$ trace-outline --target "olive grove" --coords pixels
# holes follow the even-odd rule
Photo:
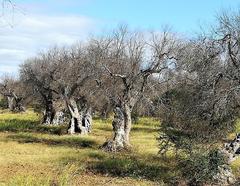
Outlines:
[[[160,32],[148,32],[132,31],[125,26],[121,26],[111,32],[68,47],[55,47],[26,60],[20,67],[18,80],[6,76],[1,78],[0,93],[8,102],[8,108],[12,111],[24,111],[25,107],[33,107],[37,104],[42,112],[42,125],[58,125],[68,122],[68,133],[85,135],[91,132],[93,125],[92,117],[98,116],[107,119],[112,113],[112,138],[107,140],[101,147],[105,151],[115,152],[131,148],[131,131],[133,123],[133,115],[144,114],[148,112],[150,116],[158,117],[161,122],[158,139],[159,143],[160,154],[165,155],[171,151],[175,152],[176,157],[180,160],[178,165],[183,177],[188,180],[189,185],[195,185],[203,183],[210,183],[229,184],[235,181],[229,165],[240,153],[240,138],[238,133],[235,139],[221,146],[226,140],[227,135],[235,131],[236,122],[239,117],[240,101],[239,97],[240,85],[240,21],[238,13],[223,13],[217,18],[217,23],[212,30],[193,38],[183,38],[167,29]]]

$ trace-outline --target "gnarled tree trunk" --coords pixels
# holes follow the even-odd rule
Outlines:
[[[14,111],[14,97],[12,96],[7,96],[8,106],[8,107],[10,111]]]
[[[85,127],[88,133],[90,133],[92,129],[92,121],[91,108],[88,108],[85,113],[82,121],[83,126]]]
[[[49,95],[46,97],[45,95],[45,110],[43,114],[44,115],[43,118],[42,124],[50,125],[53,124],[53,120],[55,115],[55,110],[53,104],[52,94],[50,92]]]
[[[128,104],[124,104],[120,106],[117,106],[114,110],[114,119],[112,123],[114,135],[113,134],[113,139],[104,143],[103,148],[104,150],[111,151],[119,151],[124,149],[128,149],[131,145],[130,144],[130,139],[129,137],[131,129],[132,122],[131,117],[131,108]]]
[[[8,107],[10,111],[16,112],[20,112],[25,111],[25,109],[22,104],[22,99],[21,97],[17,97],[13,92],[11,95],[7,96],[8,103]]]
[[[17,112],[21,112],[25,111],[25,108],[22,103],[23,98],[21,97],[14,96],[15,98],[15,109],[13,109]]]
[[[67,98],[65,99],[67,106],[67,107],[70,113],[71,117],[69,125],[68,132],[70,134],[80,133],[81,134],[87,134],[88,132],[86,127],[84,126],[83,125],[83,116],[82,112],[79,112],[76,101],[72,99],[67,99]]]
[[[47,104],[45,109],[46,109],[43,114],[44,114],[42,124],[50,125],[53,124],[53,120],[55,115],[55,109],[53,107],[52,103],[48,103],[50,104]]]

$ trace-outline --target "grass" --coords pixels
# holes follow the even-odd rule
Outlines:
[[[106,153],[99,148],[107,139],[111,138],[112,132],[111,120],[94,119],[94,124],[92,133],[86,136],[72,135],[74,136],[66,135],[66,126],[56,127],[48,127],[39,125],[39,116],[31,111],[20,114],[14,114],[3,112],[0,117],[0,186],[16,186],[33,186],[44,186],[57,185],[61,186],[76,185],[127,185],[132,186],[137,185],[173,185],[174,178],[180,174],[175,170],[176,165],[176,161],[172,155],[165,157],[158,156],[157,128],[160,122],[153,118],[141,118],[138,122],[134,124],[131,133],[131,143],[133,147],[132,151],[121,153]],[[240,158],[231,165],[235,174],[239,177]]]
[[[131,152],[119,153],[106,153],[99,148],[107,139],[111,138],[112,132],[111,122],[108,120],[95,119],[92,133],[86,136],[72,135],[74,136],[66,135],[66,126],[58,127],[48,127],[39,125],[39,116],[31,111],[26,112],[28,113],[14,114],[4,112],[0,114],[0,185],[25,185],[95,185],[164,185],[164,182],[168,182],[175,173],[172,170],[170,165],[175,165],[170,159],[163,160],[157,156],[158,146],[156,139],[158,121],[154,119],[144,118],[140,119],[133,127],[131,141],[133,148]]]

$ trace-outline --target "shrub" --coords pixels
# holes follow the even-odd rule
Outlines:
[[[187,158],[181,161],[179,165],[179,167],[182,173],[183,178],[187,179],[191,184],[195,184],[197,185],[205,182],[209,182],[213,181],[214,176],[219,172],[219,167],[224,166],[222,165],[226,164],[225,159],[222,153],[218,152],[220,151],[216,149],[204,153],[200,152],[195,153]]]

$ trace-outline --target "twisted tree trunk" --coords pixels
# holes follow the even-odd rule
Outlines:
[[[46,97],[44,94],[43,98],[44,96],[45,106],[45,110],[43,114],[44,115],[43,118],[42,124],[50,125],[53,124],[53,120],[55,115],[55,110],[53,104],[53,102],[52,93],[49,93]]]
[[[65,100],[66,102],[67,107],[71,116],[70,122],[69,124],[68,133],[71,134],[79,133],[82,134],[87,134],[88,132],[86,127],[84,126],[83,125],[83,116],[82,112],[79,112],[76,101],[75,100],[66,98]]]
[[[54,109],[52,101],[47,101],[49,102],[45,105],[45,109],[42,123],[48,125],[49,125],[53,124],[53,120],[55,115],[55,109]]]
[[[131,115],[131,109],[130,105],[125,103],[124,105],[118,106],[114,109],[114,119],[112,123],[113,129],[113,139],[104,143],[103,148],[104,150],[111,151],[119,151],[124,149],[128,149],[131,145],[130,144],[130,137],[129,137],[131,129],[132,124]]]
[[[90,133],[92,129],[92,121],[91,108],[88,108],[85,113],[82,121],[83,125],[86,129],[88,133]]]
[[[15,101],[16,105],[15,103],[15,111],[20,112],[26,111],[25,110],[25,108],[22,103],[22,98],[16,98]]]
[[[8,106],[8,107],[10,111],[14,111],[14,97],[12,96],[7,96]]]
[[[13,93],[10,93],[12,94],[7,96],[8,106],[9,110],[15,112],[20,112],[25,111],[25,109],[22,104],[22,98],[17,96]]]

